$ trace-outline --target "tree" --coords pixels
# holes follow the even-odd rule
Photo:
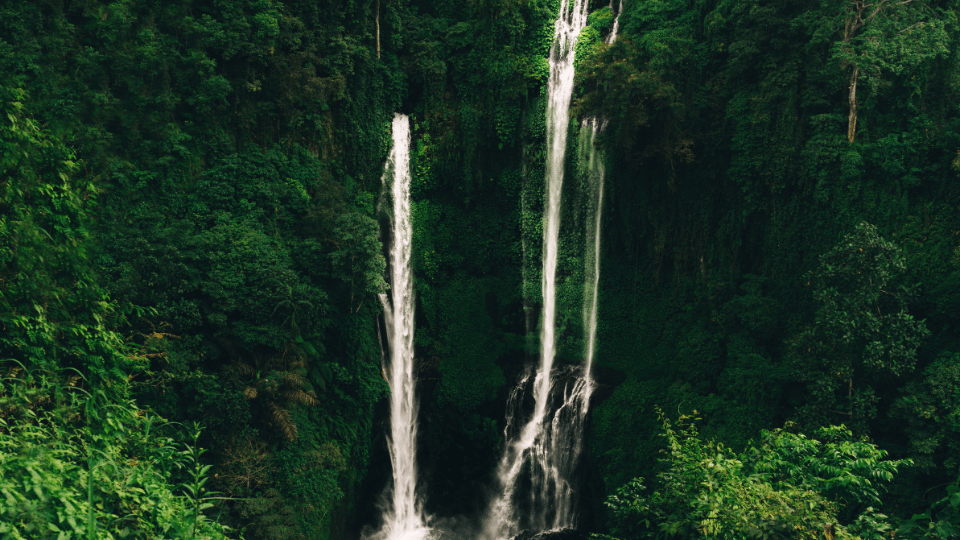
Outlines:
[[[377,222],[371,218],[357,212],[351,212],[338,217],[334,231],[335,239],[332,241],[336,248],[329,256],[333,269],[333,275],[342,281],[349,284],[349,298],[348,313],[357,310],[365,299],[385,292],[388,286],[383,277],[386,265],[382,252],[381,243],[378,237],[379,229]],[[360,297],[360,305],[354,307],[355,295]]]
[[[865,430],[865,421],[875,416],[876,397],[872,388],[864,382],[885,374],[898,376],[913,370],[916,360],[917,349],[929,333],[924,322],[914,319],[906,309],[915,289],[897,285],[897,281],[907,269],[900,247],[879,237],[875,226],[862,221],[853,233],[845,235],[835,247],[821,256],[817,269],[807,275],[807,285],[811,287],[816,310],[814,322],[795,339],[796,368],[801,379],[809,384],[810,402],[800,410],[800,417],[811,425],[825,425],[840,419],[860,432]]]
[[[855,140],[858,115],[858,100],[857,93],[859,78],[864,75],[876,90],[882,70],[897,74],[928,59],[947,53],[947,35],[942,20],[932,17],[934,10],[922,0],[847,0],[844,11],[842,40],[834,50],[834,59],[848,72],[849,88],[849,108],[847,137],[850,144]]]
[[[935,471],[940,460],[947,471],[955,471],[960,463],[960,400],[960,354],[943,352],[936,360],[925,368],[922,378],[912,381],[901,390],[902,396],[892,405],[891,414],[894,418],[905,420],[908,424],[906,431],[911,456],[921,469]]]
[[[93,383],[108,378],[119,379],[126,375],[123,368],[134,362],[124,357],[124,347],[119,335],[106,326],[109,319],[117,315],[118,307],[98,285],[88,260],[90,213],[96,191],[92,183],[75,172],[80,168],[71,149],[47,131],[29,114],[28,95],[23,89],[0,87],[0,330],[0,363],[54,371],[67,367],[79,368]]]
[[[106,538],[115,533],[128,538],[184,537],[225,538],[223,527],[206,520],[202,513],[209,505],[203,486],[207,470],[197,461],[201,452],[196,446],[179,450],[172,438],[158,434],[161,419],[128,400],[128,373],[144,368],[144,350],[134,351],[112,327],[120,311],[97,282],[88,259],[90,220],[96,187],[82,175],[71,148],[29,115],[28,94],[21,89],[0,87],[0,489],[5,495],[0,505],[0,538]],[[177,484],[177,469],[189,470],[193,484]]]
[[[606,504],[612,511],[612,533],[622,539],[678,537],[745,538],[794,538],[849,537],[856,533],[890,529],[882,514],[876,514],[867,504],[879,502],[879,491],[907,461],[885,460],[886,452],[869,443],[854,440],[852,433],[840,425],[817,430],[813,439],[781,429],[762,432],[761,441],[750,445],[739,455],[721,444],[700,439],[695,426],[695,417],[681,416],[675,425],[660,411],[666,445],[663,472],[659,473],[651,493],[639,477],[620,489]]]

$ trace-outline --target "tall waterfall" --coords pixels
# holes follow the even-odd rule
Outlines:
[[[385,540],[416,540],[425,537],[428,531],[417,489],[416,445],[418,404],[415,397],[414,354],[413,346],[415,305],[411,259],[412,226],[411,221],[409,153],[410,145],[409,117],[397,113],[392,122],[393,145],[383,177],[384,192],[392,202],[392,237],[390,245],[390,271],[391,298],[383,293],[380,297],[385,312],[386,332],[390,351],[389,360],[385,369],[391,391],[390,406],[390,431],[388,445],[393,473],[392,494],[384,511],[384,527],[374,538]]]
[[[549,59],[550,69],[547,93],[547,138],[546,195],[544,220],[540,365],[536,373],[528,375],[513,391],[508,402],[506,435],[507,447],[498,469],[499,495],[493,503],[484,526],[487,538],[507,538],[522,529],[550,529],[576,526],[575,503],[576,487],[569,483],[576,476],[571,469],[578,464],[589,390],[587,380],[566,371],[554,374],[553,367],[556,351],[556,277],[562,188],[569,121],[568,114],[573,89],[575,42],[586,23],[588,2],[581,0],[561,0]]]
[[[533,427],[543,421],[550,385],[550,375],[555,355],[556,338],[555,334],[556,312],[556,276],[562,188],[564,176],[565,154],[569,124],[568,113],[573,90],[575,46],[576,39],[586,23],[589,2],[585,0],[575,0],[571,10],[568,0],[562,0],[559,14],[555,26],[554,40],[550,52],[550,74],[548,79],[546,124],[547,132],[547,155],[546,172],[547,196],[544,220],[542,291],[543,305],[541,332],[541,373],[535,392],[537,399],[534,416],[530,423]]]
[[[601,225],[605,169],[596,147],[596,136],[603,126],[596,118],[590,118],[583,121],[579,136],[579,149],[582,174],[586,177],[590,191],[590,204],[587,222],[587,250],[585,260],[584,302],[583,311],[584,335],[586,340],[584,377],[587,385],[586,393],[588,401],[591,390],[590,376],[595,350],[599,289],[601,242]]]
[[[587,400],[592,389],[590,377],[595,350],[599,289],[601,245],[601,229],[605,168],[596,146],[597,133],[602,130],[606,122],[589,117],[582,122],[579,141],[580,161],[590,189],[591,204],[587,222],[587,234],[588,248],[585,260],[584,307],[584,333],[586,340],[585,353],[586,357],[585,376],[587,383]],[[619,0],[619,7],[613,22],[611,31],[605,40],[608,45],[615,42],[619,27],[619,18],[623,10],[623,0]],[[611,10],[614,4],[611,0]]]

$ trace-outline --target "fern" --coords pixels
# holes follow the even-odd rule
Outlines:
[[[297,429],[295,424],[292,419],[291,414],[288,410],[281,407],[272,402],[268,404],[272,414],[272,419],[274,424],[284,435],[291,442],[296,440],[297,436]]]
[[[306,392],[299,389],[285,390],[281,395],[287,402],[300,404],[308,406],[315,406],[319,405],[319,401],[316,395],[312,391]]]

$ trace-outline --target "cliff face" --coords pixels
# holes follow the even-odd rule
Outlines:
[[[498,459],[506,392],[538,352],[545,168],[547,56],[559,1],[138,1],[14,3],[0,8],[0,85],[27,92],[23,101],[42,128],[77,157],[72,176],[95,187],[85,262],[110,300],[145,309],[112,324],[144,349],[145,369],[132,383],[137,402],[174,421],[202,421],[214,488],[228,496],[222,520],[253,538],[350,537],[375,519],[374,502],[383,486],[383,425],[375,409],[388,390],[382,375],[377,293],[384,291],[380,191],[394,111],[411,115],[417,372],[420,382],[421,456],[428,514],[477,514],[485,500],[475,486],[488,482]],[[955,3],[921,0],[863,12],[862,3],[779,0],[626,2],[614,44],[605,44],[616,10],[596,2],[577,47],[577,75],[563,189],[557,277],[558,362],[579,364],[584,358],[583,312],[590,201],[577,135],[586,116],[607,120],[597,139],[606,170],[596,364],[610,388],[592,415],[589,449],[592,523],[603,528],[602,495],[657,468],[656,404],[669,414],[700,411],[703,432],[738,448],[765,428],[845,423],[921,467],[899,482],[888,502],[905,509],[948,468],[960,439],[949,419],[953,396],[938,385],[953,377],[960,271],[956,27]],[[881,292],[831,319],[829,292],[850,285],[834,268],[859,266],[885,279]],[[871,335],[853,312],[922,319],[929,336],[892,326]],[[894,371],[871,352],[881,349],[904,359]],[[890,241],[883,257],[859,256]],[[862,221],[874,225],[874,236],[860,234]]]

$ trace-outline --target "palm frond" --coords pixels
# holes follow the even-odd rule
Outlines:
[[[287,371],[282,374],[282,381],[285,385],[294,389],[299,389],[304,386],[305,382],[304,378],[296,372]]]
[[[289,441],[294,441],[297,437],[297,429],[295,424],[292,420],[290,411],[281,407],[274,403],[270,403],[269,405],[274,426],[278,428]]]
[[[287,402],[300,404],[308,406],[315,406],[319,405],[319,401],[316,395],[313,391],[305,391],[298,389],[284,391],[281,395]]]

